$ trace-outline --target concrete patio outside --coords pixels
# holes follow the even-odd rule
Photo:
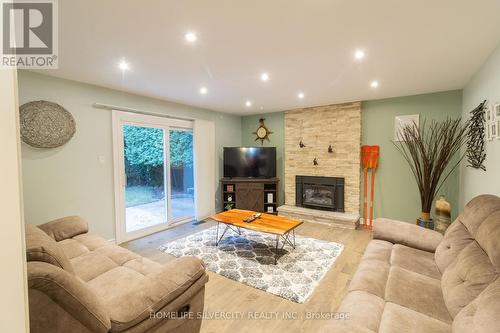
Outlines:
[[[166,210],[165,199],[153,202],[126,208],[126,228],[127,232],[135,231],[156,225],[162,223],[166,223]],[[171,199],[172,219],[185,218],[194,216],[194,197],[174,197]]]

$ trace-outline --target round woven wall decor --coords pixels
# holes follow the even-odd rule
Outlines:
[[[21,137],[22,141],[33,147],[40,148],[53,148],[61,146],[68,142],[72,138],[76,131],[76,124],[72,114],[58,104],[46,101],[34,101],[23,104],[20,108],[20,123]]]

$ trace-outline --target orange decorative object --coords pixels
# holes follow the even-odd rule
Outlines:
[[[378,162],[380,153],[380,146],[371,146],[365,145],[361,147],[361,157],[363,170],[364,182],[363,216],[364,220],[364,227],[372,230],[373,220],[373,205],[374,195],[375,173],[378,166]],[[370,207],[370,216],[368,221],[367,219],[367,209],[368,173],[369,169],[371,173]]]

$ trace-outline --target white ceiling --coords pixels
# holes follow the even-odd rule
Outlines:
[[[202,0],[150,1],[128,0],[60,0],[59,4],[60,68],[47,74],[219,111],[241,114],[278,111],[294,108],[358,100],[367,100],[462,88],[500,42],[500,1],[496,0],[405,0]],[[199,40],[192,46],[185,41],[184,35],[187,31],[195,31]],[[358,47],[366,51],[366,58],[361,62],[354,61],[353,54]],[[131,69],[122,75],[117,65],[123,57],[130,65]],[[269,72],[270,80],[264,83],[259,78],[262,71]],[[375,79],[380,81],[379,89],[371,89],[370,82]],[[208,87],[208,94],[203,96],[198,93],[201,86]],[[307,95],[302,101],[297,98],[299,90]],[[254,102],[251,108],[244,107],[246,99]]]

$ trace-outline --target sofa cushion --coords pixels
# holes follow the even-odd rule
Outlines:
[[[429,252],[416,249],[406,246],[398,244],[394,244],[391,255],[391,265],[396,266],[421,274],[437,279],[441,279],[441,274],[438,269],[435,262],[434,258],[434,254]]]
[[[396,244],[404,245],[430,252],[434,252],[439,244],[442,240],[443,236],[438,232],[420,227],[414,224],[383,218],[379,218],[374,221],[373,238],[387,241]]]
[[[57,243],[44,232],[36,226],[27,223],[25,227],[26,243],[26,251],[27,261],[39,261],[48,263],[59,267],[73,274],[74,270],[69,260],[65,255],[63,250],[59,247]]]
[[[321,326],[315,330],[315,333],[347,333],[345,332],[354,333],[374,333],[378,332],[369,329],[363,326],[362,322],[352,322],[348,319],[349,320],[341,320],[343,321],[334,320]]]
[[[448,266],[443,275],[441,283],[445,301],[451,315],[455,317],[458,312],[472,301],[492,282],[496,279],[497,273],[486,254],[476,241],[474,241],[460,252],[454,261]]]
[[[78,216],[69,216],[63,218],[57,219],[46,223],[39,226],[42,230],[56,241],[60,241],[66,239],[71,238],[80,234],[88,233],[88,224],[85,220]]]
[[[159,264],[148,259],[146,258],[140,257],[135,259],[134,259],[127,262],[123,264],[123,266],[133,270],[143,275],[147,275],[159,273],[161,270],[162,265],[159,265]]]
[[[69,259],[73,259],[74,258],[90,252],[90,250],[81,242],[74,239],[64,239],[66,240],[59,241],[58,244],[59,246],[64,252]]]
[[[461,251],[474,240],[471,234],[458,218],[455,222],[450,225],[446,231],[442,242],[438,246],[435,253],[435,261],[437,266],[442,274],[445,270]]]
[[[356,272],[353,277],[348,289],[348,291],[362,291],[384,298],[387,280],[390,268],[390,264],[375,260],[362,260],[359,265]]]
[[[145,275],[134,269],[122,266],[113,269],[88,282],[88,286],[99,295],[110,312],[112,331],[122,331],[148,318],[154,313],[167,305],[183,293],[196,294],[203,286],[207,279],[204,267],[199,259],[192,257],[184,257],[175,259],[168,263],[153,270],[155,272]]]
[[[436,319],[447,323],[451,323],[451,318],[444,301],[442,293],[440,280],[436,279],[395,266],[391,266],[386,287],[385,301],[395,303],[426,315]]]
[[[81,234],[74,237],[73,236],[73,240],[77,241],[87,248],[89,251],[93,251],[97,249],[98,248],[109,245],[111,243],[100,237],[96,235],[88,234]]]
[[[473,332],[492,333],[500,332],[500,322],[498,319],[498,315],[500,312],[500,280],[498,279],[488,286],[479,296],[460,311],[454,319],[452,327],[454,333],[464,333]]]
[[[362,259],[365,260],[378,260],[388,264],[390,264],[390,261],[393,247],[393,243],[387,241],[374,239],[368,243],[368,244]]]
[[[481,195],[471,200],[465,207],[463,211],[447,230],[443,239],[436,250],[435,259],[441,273],[443,273],[448,266],[464,248],[472,242],[476,237],[476,233],[485,220],[494,213],[500,211],[500,201],[498,197],[491,195]]]
[[[380,240],[372,240],[368,245],[363,256],[363,258],[356,271],[349,286],[349,291],[363,291],[377,296],[383,298],[385,293],[385,287],[390,265],[390,258],[393,244],[389,242]]]
[[[433,253],[413,248],[398,244],[393,244],[389,242],[375,239],[370,242],[367,247],[360,264],[349,286],[349,291],[359,290],[368,292],[381,297],[385,297],[385,290],[390,267],[395,266],[436,279],[440,279],[441,275],[434,261],[434,257]]]
[[[50,300],[63,308],[65,312],[69,314],[76,319],[87,328],[86,332],[109,332],[111,325],[108,311],[104,306],[97,294],[93,293],[87,285],[72,274],[53,265],[41,262],[29,262],[27,265],[29,294],[30,302],[30,316],[34,313],[48,313],[40,308],[51,305]],[[38,332],[48,325],[42,321],[38,320],[42,327],[31,327],[31,331]],[[74,326],[70,326],[63,332],[73,332]],[[52,320],[59,320],[59,318],[49,318]]]
[[[375,332],[378,332],[379,327],[382,315],[386,303],[384,299],[367,292],[361,291],[352,291],[346,295],[337,311],[337,312],[350,314],[346,321],[353,323],[362,323],[363,327]]]
[[[107,257],[114,261],[118,265],[123,265],[132,260],[141,258],[142,257],[122,247],[113,245],[101,247],[96,249],[95,252],[99,254]]]
[[[69,254],[77,276],[98,296],[108,310],[111,320],[112,332],[124,330],[148,318],[152,312],[162,308],[192,286],[196,280],[204,275],[205,270],[200,260],[188,257],[177,259],[165,265],[161,265],[119,246],[110,244],[100,237],[87,234],[81,234],[72,238],[63,240],[57,243]],[[195,288],[194,293],[204,286],[205,281]]]
[[[500,268],[500,210],[489,215],[480,226],[477,230],[475,237],[475,239],[479,245],[485,252],[496,271],[499,272]]]
[[[119,298],[123,301],[122,296],[132,289],[139,289],[144,282],[144,275],[132,270],[121,266],[117,266],[90,280],[87,282],[88,286],[108,304]],[[120,302],[116,302],[115,307]]]
[[[75,274],[84,281],[86,282],[96,278],[101,275],[119,266],[112,260],[106,257],[95,252],[89,252],[71,259],[71,261],[75,271]]]
[[[161,265],[119,246],[113,245],[98,236],[86,234],[82,234],[70,239],[66,239],[58,243],[71,258],[70,260],[75,270],[75,274],[84,281],[88,282],[108,273],[113,274],[115,268],[124,268],[138,273],[144,275],[155,273],[161,269]]]
[[[409,247],[380,240],[372,240],[368,245],[361,261],[348,289],[348,294],[338,310],[342,312],[347,311],[356,304],[356,298],[374,311],[369,315],[361,314],[352,315],[352,322],[364,322],[363,327],[376,331],[375,326],[377,309],[385,302],[392,302],[420,313],[428,317],[441,321],[448,327],[451,320],[442,295],[440,279],[441,275],[434,262],[434,254],[426,251],[415,249]]]
[[[385,307],[378,332],[389,333],[399,333],[403,332],[412,333],[418,333],[422,332],[429,333],[451,333],[451,326],[448,324],[426,315],[407,308],[400,305],[388,302]]]
[[[465,226],[474,238],[475,238],[477,230],[486,218],[494,212],[500,210],[500,199],[493,195],[480,195],[471,200],[464,208],[463,212],[460,214],[459,219]]]

